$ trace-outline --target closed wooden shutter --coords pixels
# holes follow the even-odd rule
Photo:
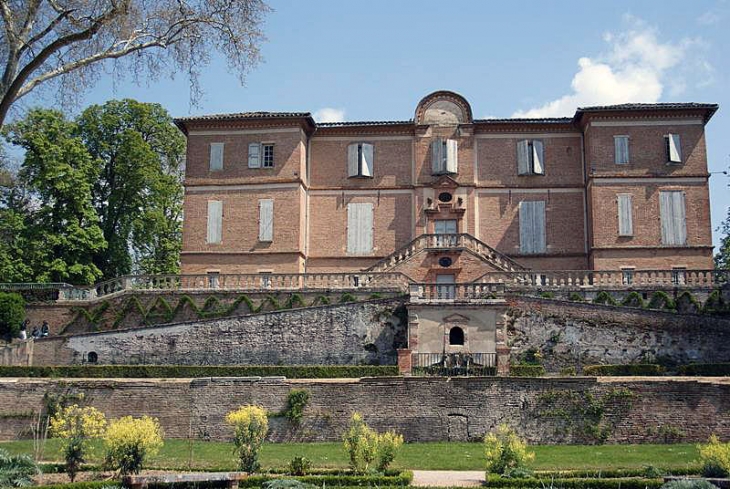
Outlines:
[[[521,253],[528,254],[544,253],[546,249],[545,205],[545,201],[524,201],[520,203],[519,210],[520,248]]]
[[[259,241],[273,241],[273,222],[274,218],[273,209],[274,201],[271,199],[261,199],[259,202]]]
[[[668,150],[669,162],[676,163],[681,163],[682,159],[680,137],[678,134],[670,134],[667,136],[668,140]]]
[[[458,143],[456,140],[448,139],[446,147],[446,172],[456,174],[458,169]]]
[[[358,176],[358,143],[348,145],[347,161],[348,177],[354,177]]]
[[[248,147],[248,168],[261,168],[261,157],[260,153],[261,147],[259,143],[250,143]]]
[[[530,157],[529,140],[522,140],[517,142],[517,153],[518,171],[518,175],[529,175],[531,168]]]
[[[438,174],[443,173],[444,169],[443,160],[443,141],[440,139],[436,139],[431,143],[432,157],[432,174]]]
[[[618,216],[619,236],[633,236],[632,208],[632,198],[631,194],[618,194]]]
[[[210,156],[209,167],[211,171],[222,170],[223,166],[224,143],[210,143]]]
[[[369,177],[373,177],[373,163],[374,149],[372,144],[363,143],[361,153],[362,159],[361,166],[362,176]]]
[[[629,164],[629,136],[614,136],[615,152],[615,164]]]
[[[213,244],[221,242],[222,238],[222,201],[216,201],[212,200],[208,202],[207,234],[207,242]]]
[[[667,245],[681,246],[686,244],[686,220],[685,199],[684,192],[680,191],[664,191],[660,193],[660,216],[662,240],[662,244]]]
[[[372,252],[373,248],[373,204],[369,203],[350,203],[347,208],[348,212],[347,221],[347,250],[348,254],[367,254]]]
[[[544,167],[543,150],[543,142],[539,140],[533,140],[532,143],[533,152],[532,150],[533,162],[532,172],[535,174],[544,175],[545,171]]]

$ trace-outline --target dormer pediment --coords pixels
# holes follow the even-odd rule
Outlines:
[[[459,187],[458,182],[448,175],[441,175],[435,182],[433,186],[434,189],[455,189]]]
[[[469,317],[457,313],[444,317],[443,321],[447,323],[468,323],[470,319]]]

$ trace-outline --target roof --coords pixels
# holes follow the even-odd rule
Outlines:
[[[719,108],[718,104],[702,103],[697,103],[693,102],[683,103],[670,102],[668,103],[629,103],[612,105],[581,107],[577,108],[574,120],[579,120],[582,114],[590,112],[629,111],[651,111],[674,110],[702,110],[706,111],[705,122],[709,120]]]
[[[571,123],[573,119],[572,117],[564,117],[560,118],[499,118],[479,119],[475,119],[473,123],[488,124],[520,123],[537,123],[558,124]]]
[[[290,118],[311,117],[311,112],[275,112],[257,111],[255,112],[227,113],[221,114],[212,114],[196,116],[181,117],[174,119],[177,121],[186,122],[204,120],[234,120],[260,118]]]
[[[319,127],[332,127],[355,126],[377,126],[394,125],[413,124],[413,120],[404,120],[400,121],[355,121],[327,122],[323,122],[315,124]]]

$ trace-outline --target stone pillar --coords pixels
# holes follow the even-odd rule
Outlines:
[[[417,352],[418,350],[418,332],[419,322],[417,314],[408,314],[408,335],[407,339],[408,345],[408,349]]]
[[[411,375],[412,371],[412,351],[409,349],[397,349],[398,361],[398,369],[400,374],[405,375]]]
[[[504,344],[500,344],[496,346],[497,376],[509,376],[510,368],[510,356],[511,348]]]

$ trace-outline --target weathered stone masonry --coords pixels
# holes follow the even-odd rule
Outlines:
[[[101,409],[108,417],[149,415],[159,418],[167,437],[221,440],[230,436],[222,417],[229,411],[241,405],[255,403],[274,413],[285,410],[287,393],[292,389],[306,389],[311,394],[301,425],[295,429],[285,418],[271,417],[270,439],[277,441],[293,440],[338,441],[353,411],[360,411],[370,425],[380,430],[394,429],[402,433],[407,441],[476,440],[503,421],[512,425],[531,443],[631,443],[664,441],[667,433],[672,433],[675,440],[694,441],[705,440],[712,432],[726,439],[730,436],[730,380],[708,379],[619,379],[598,381],[594,378],[551,379],[479,378],[372,378],[348,380],[288,380],[276,378],[149,379],[151,380],[0,379],[0,439],[9,440],[28,433],[33,414],[44,407],[44,398],[84,403]],[[591,415],[585,411],[589,403],[593,408]]]

